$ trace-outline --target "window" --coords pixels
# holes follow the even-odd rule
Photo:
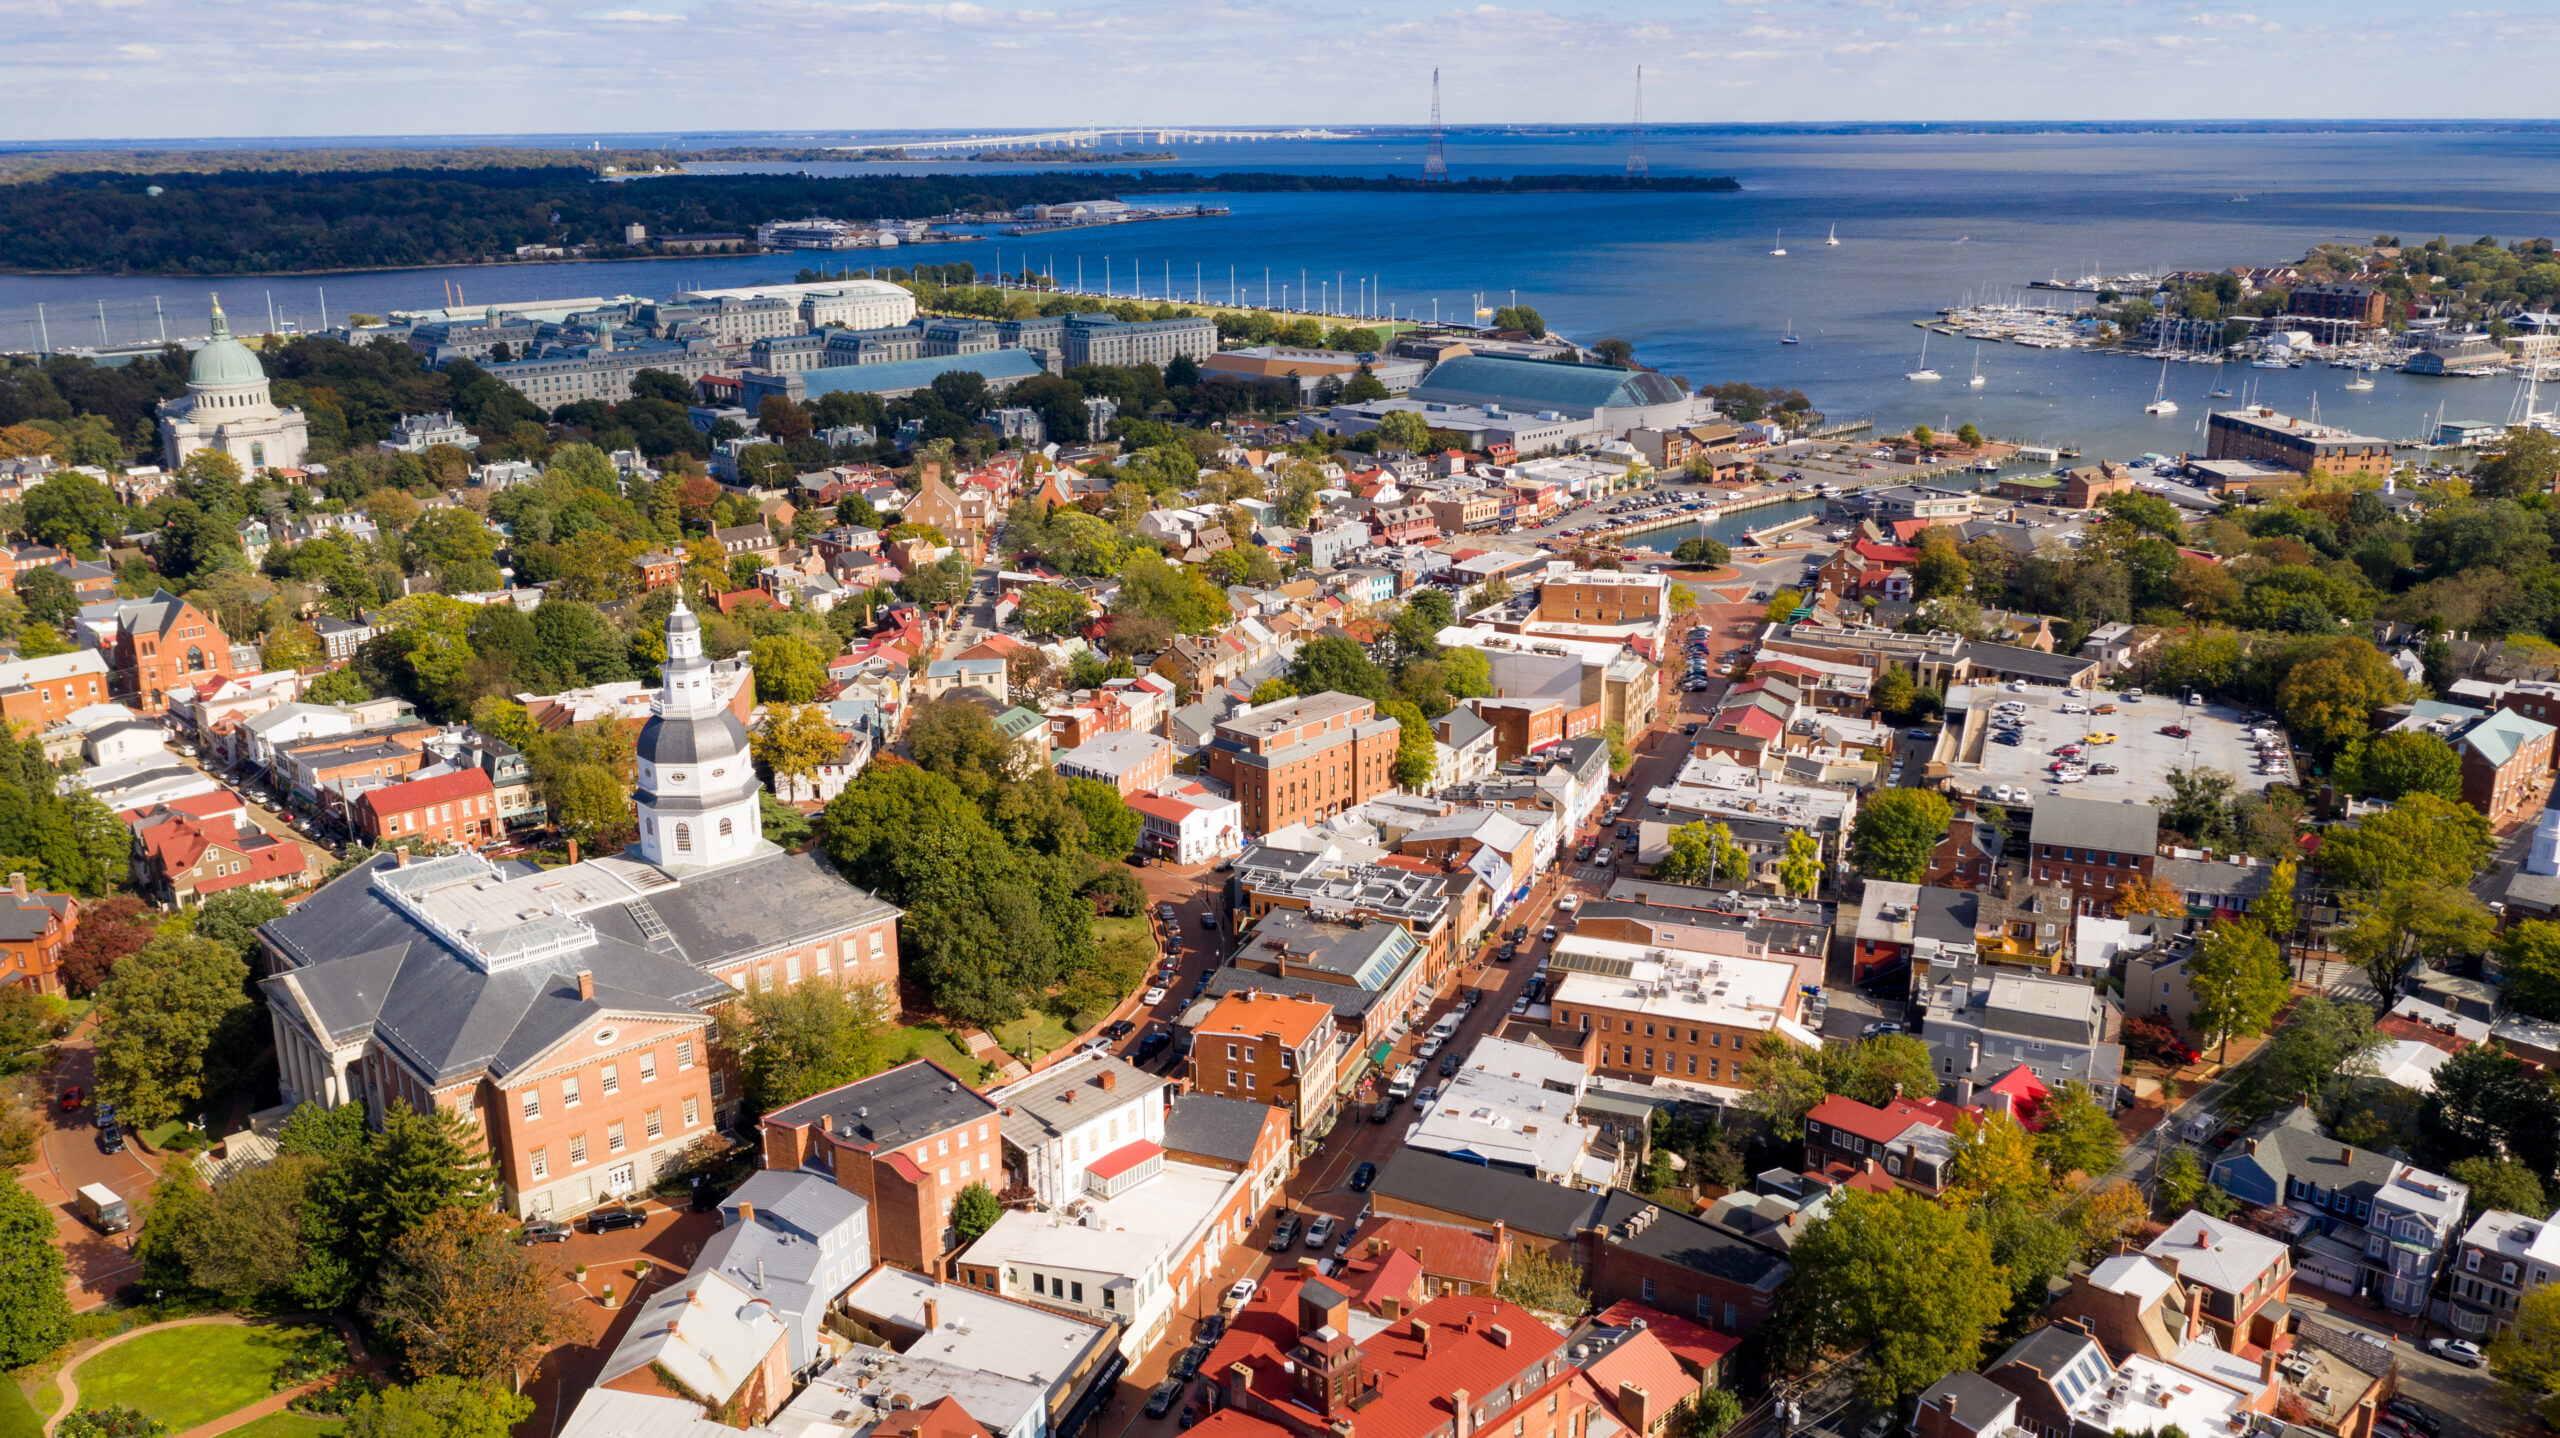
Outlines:
[[[600,1087],[603,1093],[610,1095],[619,1091],[618,1065],[608,1064],[603,1066],[600,1077]]]
[[[693,1042],[689,1039],[678,1040],[676,1048],[677,1066],[680,1071],[690,1070],[694,1065]]]
[[[698,1125],[698,1100],[689,1094],[682,1100],[682,1112],[684,1124],[688,1129]]]
[[[1656,1296],[1656,1288],[1655,1281],[1650,1277],[1644,1277],[1642,1281],[1642,1299],[1647,1302],[1652,1302]]]
[[[796,984],[801,978],[801,959],[799,954],[793,953],[785,957],[785,978],[788,983]]]
[[[625,1125],[618,1121],[608,1125],[606,1132],[609,1152],[619,1154],[627,1148]]]
[[[538,1120],[541,1116],[541,1098],[538,1090],[527,1090],[524,1094],[522,1100],[523,1118],[528,1121]]]
[[[718,832],[719,837],[725,840],[733,836],[734,826],[732,819],[724,817],[719,821]]]
[[[546,1178],[548,1173],[547,1156],[547,1148],[537,1148],[529,1155],[529,1172],[531,1177],[537,1180]]]
[[[580,1089],[580,1082],[577,1076],[571,1075],[564,1078],[562,1082],[562,1099],[564,1108],[577,1106],[581,1102]]]
[[[1079,1280],[1069,1285],[1072,1291],[1070,1301],[1081,1304],[1084,1300],[1083,1287]]]
[[[653,1082],[657,1076],[657,1062],[654,1050],[641,1053],[638,1059],[640,1078],[643,1083]]]
[[[587,1160],[587,1145],[585,1133],[573,1134],[570,1140],[570,1154],[573,1165],[583,1165]]]
[[[725,1076],[722,1071],[715,1069],[709,1074],[709,1092],[716,1101],[725,1097]]]
[[[691,847],[689,825],[685,823],[679,823],[676,827],[676,849],[680,852],[689,852]]]

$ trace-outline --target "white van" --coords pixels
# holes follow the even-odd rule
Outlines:
[[[1408,1061],[1396,1069],[1390,1081],[1388,1092],[1391,1099],[1400,1102],[1411,1097],[1419,1081],[1421,1066],[1419,1062]]]

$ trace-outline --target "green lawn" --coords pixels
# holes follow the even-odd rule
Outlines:
[[[975,1080],[982,1066],[976,1058],[960,1047],[946,1031],[937,1027],[919,1025],[898,1030],[891,1038],[893,1065],[921,1058],[930,1059],[961,1078]]]
[[[345,1420],[300,1414],[287,1411],[276,1413],[231,1430],[239,1438],[338,1438],[345,1430]]]
[[[128,1405],[180,1432],[271,1396],[275,1371],[316,1330],[301,1326],[246,1326],[206,1324],[157,1330],[99,1353],[76,1370],[82,1408]]]
[[[1029,1062],[1035,1053],[1044,1057],[1074,1039],[1076,1030],[1069,1028],[1066,1021],[1045,1012],[1035,1011],[991,1030],[992,1034],[1007,1051]]]
[[[1092,924],[1097,949],[1108,949],[1116,939],[1128,942],[1152,957],[1156,951],[1148,919],[1141,917],[1110,917],[1095,919]]]
[[[0,1438],[42,1438],[43,1420],[33,1407],[22,1388],[15,1381],[0,1381],[0,1405]],[[58,1402],[58,1392],[53,1397]]]

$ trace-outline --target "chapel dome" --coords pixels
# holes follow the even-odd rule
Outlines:
[[[217,301],[212,312],[212,338],[194,353],[190,362],[189,382],[192,387],[230,387],[265,383],[267,378],[255,353],[231,336],[226,318]]]

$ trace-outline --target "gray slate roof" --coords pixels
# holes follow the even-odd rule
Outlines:
[[[1517,1231],[1552,1240],[1569,1239],[1595,1223],[1602,1202],[1596,1194],[1415,1149],[1399,1149],[1383,1165],[1372,1187],[1373,1193],[1477,1220],[1488,1227],[1498,1219]]]
[[[629,905],[608,905],[582,914],[598,942],[555,958],[485,973],[445,948],[424,927],[374,891],[373,874],[397,865],[394,856],[378,856],[341,877],[259,931],[281,971],[262,981],[272,1004],[322,1028],[333,1045],[370,1033],[412,1068],[438,1082],[483,1070],[503,1077],[601,1014],[690,1016],[734,991],[707,971],[738,956],[897,914],[895,908],[842,880],[814,856],[776,853],[648,893],[665,935],[650,938]],[[595,998],[580,1000],[575,975],[582,968],[594,974]],[[521,864],[498,866],[510,879],[534,871]]]
[[[830,1119],[841,1139],[886,1149],[942,1132],[993,1113],[996,1105],[930,1060],[918,1059],[811,1097],[765,1115],[765,1123],[798,1126]]]
[[[1641,1196],[1620,1188],[1610,1191],[1594,1221],[1608,1244],[1713,1277],[1749,1287],[1774,1287],[1792,1270],[1781,1256],[1693,1216],[1657,1206]],[[1656,1217],[1639,1232],[1623,1233],[1621,1226],[1649,1209],[1656,1209]]]
[[[2368,1201],[2389,1182],[2398,1162],[2383,1154],[2349,1145],[2322,1132],[2316,1114],[2307,1106],[2297,1105],[2290,1109],[2266,1116],[2243,1133],[2241,1140],[2225,1151],[2223,1162],[2245,1157],[2251,1159],[2273,1179],[2280,1194],[2291,1180]]]
[[[1194,1093],[1176,1096],[1166,1106],[1164,1147],[1170,1152],[1203,1155],[1249,1168],[1256,1143],[1272,1109],[1267,1105],[1216,1095]]]
[[[2155,855],[2158,844],[2158,811],[2149,804],[2120,803],[2052,795],[2035,803],[2030,838],[2032,844],[2141,855]]]

